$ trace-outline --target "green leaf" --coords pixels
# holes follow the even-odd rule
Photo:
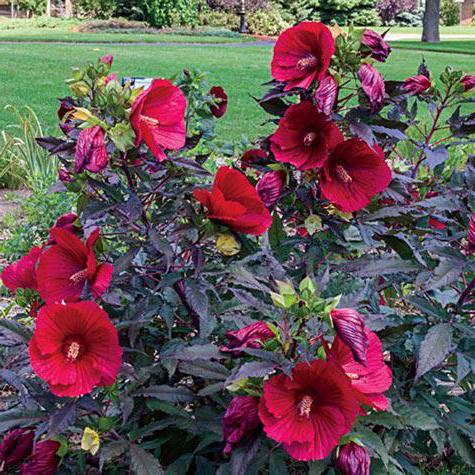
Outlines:
[[[32,426],[43,420],[46,414],[38,411],[32,411],[32,412],[21,410],[12,409],[5,411],[0,414],[0,433],[6,432],[11,428],[15,427],[19,427]]]
[[[426,413],[418,407],[413,404],[411,405],[404,405],[400,407],[397,407],[397,412],[398,411],[401,417],[403,417],[405,424],[409,426],[417,429],[426,430],[433,430],[439,428],[439,424],[435,418]]]
[[[18,336],[21,341],[25,343],[28,343],[32,336],[32,332],[26,327],[20,324],[13,320],[1,318],[0,321],[0,327],[5,329],[9,331],[15,335]]]
[[[194,395],[191,390],[185,387],[172,387],[165,385],[160,385],[156,386],[151,386],[146,389],[140,393],[141,395],[175,403],[185,402],[189,402],[194,399]]]
[[[380,458],[386,467],[388,466],[389,457],[388,452],[383,442],[380,437],[369,429],[361,427],[357,431],[360,436],[361,441],[366,445],[370,447]]]
[[[135,474],[136,475],[163,475],[164,471],[159,462],[154,456],[137,445],[132,443],[130,446],[131,466]]]
[[[449,436],[451,443],[453,447],[464,462],[472,466],[475,466],[475,450],[470,440],[465,435],[453,428],[449,428]]]
[[[423,375],[444,361],[450,350],[452,337],[452,329],[450,324],[446,323],[440,323],[430,328],[427,334],[421,344],[418,355],[416,375],[416,381]]]

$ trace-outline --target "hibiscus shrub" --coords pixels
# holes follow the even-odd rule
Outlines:
[[[0,427],[5,434],[0,450],[1,470],[24,473],[214,473],[223,474],[286,473],[433,473],[438,470],[467,471],[475,464],[473,445],[473,328],[475,269],[471,256],[475,251],[474,145],[475,115],[469,112],[475,77],[448,67],[435,79],[426,64],[402,83],[383,78],[375,64],[386,61],[391,49],[380,35],[369,30],[332,31],[321,23],[306,22],[284,31],[274,48],[269,89],[258,102],[276,126],[273,135],[259,139],[241,158],[218,167],[219,147],[215,142],[214,120],[226,113],[228,97],[219,85],[210,89],[201,73],[186,71],[174,81],[156,78],[147,87],[135,88],[131,82],[120,83],[111,71],[113,58],[108,56],[75,71],[69,83],[73,95],[62,100],[59,116],[64,138],[44,137],[37,141],[62,162],[55,191],[77,193],[77,210],[59,217],[48,238],[2,272],[3,284],[16,294],[17,309],[0,321],[3,389]]]

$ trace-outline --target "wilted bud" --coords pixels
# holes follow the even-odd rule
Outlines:
[[[100,446],[100,438],[98,433],[90,427],[86,427],[83,432],[83,435],[81,441],[81,449],[90,452],[92,456],[96,455],[99,450]]]
[[[210,90],[208,94],[214,98],[215,104],[209,107],[213,116],[217,118],[221,118],[225,113],[227,109],[228,98],[225,92],[222,87],[218,86],[213,86]]]
[[[81,80],[73,83],[69,86],[71,90],[76,96],[80,98],[85,97],[89,93],[90,89],[87,83],[86,82]]]
[[[368,339],[365,333],[365,327],[363,319],[359,312],[353,309],[347,308],[343,309],[333,309],[330,314],[338,337],[351,349],[355,361],[366,366],[367,362],[366,354],[368,347]]]
[[[34,451],[30,458],[20,467],[20,475],[54,475],[60,460],[56,453],[60,446],[58,442],[51,440],[45,440],[36,444]]]
[[[75,104],[73,98],[69,97],[66,97],[60,100],[60,106],[57,112],[58,117],[60,120],[59,126],[63,132],[67,135],[74,127],[71,123],[71,113],[75,108]]]
[[[76,223],[78,216],[74,213],[67,213],[60,216],[56,221],[52,228],[52,229],[57,228],[61,228],[65,229],[70,232],[77,235],[81,232],[81,226]],[[51,235],[49,240],[47,244],[54,244],[55,242]]]
[[[361,65],[361,66],[358,72],[358,76],[361,82],[361,85],[369,100],[371,105],[371,112],[375,112],[383,105],[385,96],[385,86],[383,77],[372,65],[365,63]]]
[[[320,81],[314,95],[314,101],[318,111],[323,113],[330,116],[337,96],[338,87],[336,82],[332,76],[328,75]]]
[[[361,43],[370,51],[367,51],[368,55],[377,61],[381,62],[385,62],[391,51],[391,49],[389,45],[380,34],[370,29],[365,29],[362,36]]]
[[[59,180],[65,183],[73,181],[72,174],[68,170],[64,168],[60,168],[58,171],[58,176]]]
[[[230,331],[225,334],[228,340],[228,344],[220,348],[221,351],[226,352],[230,352],[236,354],[240,354],[243,349],[248,348],[253,348],[258,349],[262,347],[262,343],[267,340],[274,337],[274,333],[265,322],[259,321],[235,331]]]
[[[428,90],[431,86],[431,82],[429,78],[424,75],[418,75],[405,79],[402,87],[403,91],[412,95],[419,94]]]
[[[462,77],[461,82],[464,88],[464,91],[467,92],[475,88],[475,75],[466,75]]]
[[[280,196],[283,190],[285,184],[286,174],[284,171],[280,170],[281,171],[272,171],[265,174],[259,181],[256,186],[256,190],[266,207],[270,208],[274,205]]]
[[[112,66],[114,58],[113,55],[109,54],[110,55],[105,55],[101,57],[99,61],[102,63],[107,64],[110,66]]]
[[[233,235],[229,233],[219,235],[216,241],[216,247],[218,251],[222,254],[226,256],[232,256],[238,254],[241,248],[241,244]]]
[[[262,160],[267,159],[267,152],[261,149],[252,149],[247,151],[242,155],[241,160],[241,169],[244,170],[255,164],[257,164]]]
[[[365,448],[353,442],[347,444],[340,447],[335,466],[343,475],[370,475],[370,466],[371,462],[369,454]]]
[[[260,420],[258,414],[258,399],[250,396],[236,396],[230,403],[223,418],[223,436],[225,443],[224,453],[227,454],[231,453],[234,447],[239,445],[247,438],[253,434],[260,425]]]
[[[466,250],[469,255],[475,253],[475,214],[472,214],[469,224],[469,227],[467,237],[467,243]]]
[[[75,171],[78,173],[85,169],[95,173],[99,172],[106,167],[108,157],[104,137],[104,132],[100,126],[96,126],[82,130],[78,138],[75,151]]]
[[[24,429],[15,429],[6,434],[0,446],[0,473],[13,473],[11,469],[30,456],[33,447],[34,433],[32,430]]]

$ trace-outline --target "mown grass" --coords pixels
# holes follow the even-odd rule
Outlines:
[[[109,45],[105,46],[44,44],[0,44],[0,55],[2,62],[0,69],[0,81],[2,88],[0,99],[0,130],[8,126],[12,119],[4,108],[8,103],[16,106],[29,105],[36,111],[46,130],[50,133],[58,134],[56,114],[58,103],[56,99],[69,93],[63,80],[69,76],[71,67],[94,59],[109,52],[115,56],[114,70],[120,75],[155,76],[170,77],[184,68],[196,68],[208,72],[211,84],[221,84],[229,95],[228,113],[219,121],[218,133],[222,139],[239,139],[243,133],[251,138],[256,137],[262,132],[261,124],[269,117],[255,104],[250,95],[258,96],[264,90],[260,84],[270,79],[270,62],[272,55],[272,47],[253,47],[129,46]],[[475,73],[475,59],[473,55],[400,50],[396,48],[387,64],[376,65],[387,78],[403,79],[416,73],[420,61],[425,58],[435,77],[449,64],[466,72]]]
[[[450,53],[462,53],[475,55],[475,36],[473,40],[448,40],[437,43],[423,43],[419,41],[402,40],[398,41],[390,41],[390,43],[393,48],[400,49],[420,51],[430,51]]]

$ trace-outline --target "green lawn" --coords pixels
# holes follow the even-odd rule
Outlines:
[[[184,68],[197,68],[209,72],[210,83],[223,85],[229,96],[228,112],[219,122],[220,136],[225,139],[237,139],[244,133],[253,138],[261,133],[260,125],[268,118],[253,101],[250,95],[258,96],[263,90],[259,85],[270,79],[270,63],[272,52],[271,47],[200,47],[178,46],[174,47],[154,46],[109,46],[41,44],[0,44],[0,83],[2,87],[0,98],[0,131],[12,120],[3,107],[8,104],[32,106],[49,132],[56,133],[56,110],[58,105],[56,98],[67,94],[68,90],[63,81],[69,75],[71,67],[110,52],[115,56],[115,70],[119,75],[158,76],[168,77]],[[416,73],[418,65],[424,56],[435,76],[448,64],[475,74],[475,55],[395,50],[388,63],[376,66],[388,77],[402,79]]]
[[[390,43],[393,48],[400,49],[405,49],[421,51],[437,51],[449,53],[463,53],[475,55],[475,35],[473,40],[448,40],[437,43],[423,43],[419,41],[402,40],[400,41],[391,41]]]

